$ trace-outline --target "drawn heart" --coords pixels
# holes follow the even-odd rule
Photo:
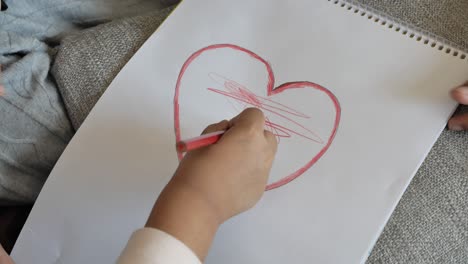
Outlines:
[[[331,91],[317,84],[308,81],[288,82],[274,87],[275,77],[271,66],[266,60],[250,50],[231,44],[216,44],[201,49],[192,54],[185,62],[180,71],[175,88],[174,103],[174,126],[176,143],[184,138],[192,137],[207,125],[226,118],[227,113],[231,118],[247,107],[256,107],[262,109],[265,114],[266,122],[266,128],[275,134],[279,142],[277,155],[270,176],[270,181],[266,189],[269,190],[283,186],[305,173],[322,157],[329,148],[334,139],[340,122],[341,110],[339,102]],[[181,153],[177,153],[180,161],[183,157]]]

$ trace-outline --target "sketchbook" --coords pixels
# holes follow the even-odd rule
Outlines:
[[[341,1],[313,0],[281,1],[262,0],[252,1],[184,0],[120,72],[92,111],[67,148],[51,173],[21,233],[12,255],[18,264],[41,263],[111,263],[116,260],[132,232],[143,225],[158,194],[169,180],[182,156],[176,153],[175,141],[198,135],[208,124],[231,118],[247,107],[260,107],[266,115],[266,126],[277,138],[279,145],[265,195],[255,208],[228,221],[219,230],[205,263],[364,263],[368,255],[413,176],[443,129],[457,104],[449,98],[449,91],[468,78],[468,62],[464,52],[436,39],[357,6]]]

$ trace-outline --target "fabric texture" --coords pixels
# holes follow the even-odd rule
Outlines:
[[[80,126],[92,108],[113,79],[138,49],[172,11],[173,7],[169,7],[164,9],[151,12],[147,14],[131,17],[94,27],[69,36],[62,41],[52,69],[52,73],[56,81],[69,114],[69,118],[76,129]]]
[[[160,230],[152,228],[144,228],[134,232],[128,242],[117,262],[119,264],[201,264],[201,262],[195,254],[183,243],[174,237]]]
[[[367,262],[371,264],[378,263],[468,263],[468,157],[467,152],[468,134],[464,132],[457,132],[445,131],[438,140],[406,191],[374,248]]]
[[[24,23],[31,27],[31,23],[25,16],[31,10],[18,4],[18,7],[26,13],[14,16],[15,6],[9,4],[9,10],[0,12],[0,62],[3,66],[3,73],[1,81],[5,88],[5,94],[0,100],[0,205],[15,203],[32,203],[35,199],[54,164],[73,134],[72,128],[63,107],[61,100],[49,75],[49,67],[54,49],[36,35],[43,23],[39,23],[33,27],[23,31],[20,25]]]
[[[5,2],[9,9],[0,12],[0,63],[4,70],[0,82],[5,88],[4,96],[0,98],[0,205],[29,204],[34,202],[52,168],[74,133],[73,124],[78,126],[118,71],[168,14],[166,7],[172,4],[170,0],[108,0],[104,1],[46,0],[10,0]],[[87,46],[79,60],[67,61],[62,68],[66,77],[56,76],[66,89],[61,90],[66,104],[64,105],[53,76],[49,72],[58,49],[66,55],[70,43],[74,43],[73,38],[83,38],[82,46],[74,47],[79,49],[83,46]],[[128,18],[112,26],[85,33],[84,29],[124,17]],[[105,40],[112,38],[112,44],[92,41],[96,39],[96,34]],[[66,78],[76,78],[72,86],[66,86]],[[144,17],[133,17],[139,14],[144,14],[154,12]],[[67,35],[73,35],[66,41],[61,42]],[[59,65],[63,62],[59,56]],[[75,101],[87,102],[80,104]],[[83,108],[76,105],[87,106]]]

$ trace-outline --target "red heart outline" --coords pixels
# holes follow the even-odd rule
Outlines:
[[[338,100],[334,94],[329,90],[317,84],[308,81],[292,82],[285,83],[275,88],[274,85],[274,76],[273,71],[269,63],[254,52],[233,44],[214,44],[201,49],[192,54],[184,63],[179,73],[175,89],[174,102],[174,127],[176,139],[176,143],[181,140],[180,130],[179,109],[179,100],[180,84],[185,72],[192,62],[204,52],[219,49],[227,48],[246,53],[253,58],[261,62],[265,66],[268,73],[267,96],[273,96],[289,89],[300,88],[306,88],[306,87],[318,90],[326,94],[332,101],[336,111],[334,126],[325,146],[308,162],[303,166],[291,174],[277,181],[267,185],[266,190],[271,190],[282,186],[292,181],[301,175],[317,162],[324,154],[328,149],[333,141],[339,125],[341,116],[341,108]],[[182,153],[177,152],[179,162],[183,157]]]

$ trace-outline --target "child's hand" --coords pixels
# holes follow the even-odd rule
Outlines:
[[[261,197],[265,189],[277,146],[277,141],[272,133],[264,130],[265,121],[263,113],[257,109],[252,108],[246,110],[230,121],[224,121],[211,125],[205,129],[204,133],[222,130],[227,130],[217,143],[206,147],[189,152],[182,160],[174,176],[159,197],[145,226],[157,228],[168,233],[182,241],[189,247],[202,259],[206,256],[209,247],[219,225],[231,217],[253,207]]]
[[[225,121],[207,127],[203,133],[208,133],[223,130],[228,130],[216,144],[190,152],[184,158],[175,174],[174,180],[197,192],[204,199],[212,205],[221,222],[254,206],[262,195],[265,189],[277,146],[276,138],[271,132],[264,130],[265,121],[263,113],[259,109],[252,108],[246,110],[229,122]]]
[[[468,112],[467,114],[457,115],[453,117],[449,120],[448,125],[449,129],[457,131],[467,130],[468,128]],[[466,105],[468,105],[468,86],[464,86],[457,88],[452,91],[452,97],[461,104]]]

